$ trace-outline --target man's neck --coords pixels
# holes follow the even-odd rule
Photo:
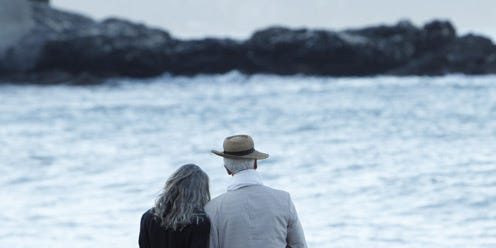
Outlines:
[[[235,173],[232,177],[232,179],[230,184],[227,189],[229,191],[236,190],[243,187],[254,185],[263,185],[262,179],[258,172],[253,169],[248,169]]]

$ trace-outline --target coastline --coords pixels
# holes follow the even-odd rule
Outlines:
[[[176,38],[166,31],[121,19],[113,18],[97,21],[82,15],[56,9],[47,4],[31,2],[34,27],[6,50],[0,58],[0,82],[52,84],[73,82],[83,84],[97,83],[109,78],[123,77],[138,78],[150,78],[166,73],[177,75],[220,74],[232,71],[238,71],[244,74],[307,75],[343,77],[388,75],[407,76],[434,76],[452,74],[481,75],[496,74],[496,45],[489,38],[473,34],[459,36],[454,26],[448,21],[434,20],[421,27],[414,26],[410,21],[401,21],[394,25],[386,25],[336,31],[316,29],[292,29],[285,27],[269,27],[255,32],[246,40],[211,38],[188,40]]]

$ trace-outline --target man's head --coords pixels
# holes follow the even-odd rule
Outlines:
[[[255,150],[254,143],[253,139],[248,135],[235,135],[225,138],[223,144],[223,151],[212,150],[212,154],[213,153],[220,156],[224,158],[224,165],[229,175],[235,174],[243,170],[250,169],[257,169],[257,160],[265,159],[269,157],[269,155],[265,153]]]
[[[268,158],[269,156],[268,154],[255,150],[254,143],[253,139],[248,135],[236,135],[225,138],[223,144],[223,151],[212,150],[212,153],[221,156],[225,158],[238,159],[252,159],[259,160]]]
[[[257,163],[255,159],[238,159],[224,158],[224,166],[226,169],[228,174],[231,175],[235,174],[241,171],[249,169],[257,169]]]

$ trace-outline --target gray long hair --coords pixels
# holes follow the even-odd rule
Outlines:
[[[199,223],[201,219],[205,217],[203,208],[210,199],[209,184],[209,179],[207,174],[202,171],[200,167],[194,164],[187,164],[182,166],[172,175],[167,180],[163,191],[156,201],[153,213],[160,221],[162,226],[168,229],[176,230],[180,230],[185,226],[192,223]]]

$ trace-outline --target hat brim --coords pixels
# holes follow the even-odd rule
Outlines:
[[[260,160],[265,159],[269,157],[269,154],[264,153],[256,150],[253,152],[249,154],[241,156],[238,156],[229,154],[225,154],[225,153],[220,151],[212,150],[211,152],[219,156],[227,158],[236,159],[253,159]]]

